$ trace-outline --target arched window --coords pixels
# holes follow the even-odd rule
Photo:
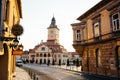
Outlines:
[[[42,64],[42,59],[40,59],[40,64]]]
[[[37,52],[36,57],[39,57],[39,53],[38,54]]]
[[[46,59],[44,59],[44,64],[46,64]]]
[[[42,57],[42,53],[40,53],[40,57]]]
[[[48,57],[50,57],[50,53],[48,53]]]
[[[44,51],[45,51],[45,47],[42,47],[41,50]]]
[[[46,57],[46,53],[45,52],[44,57]]]

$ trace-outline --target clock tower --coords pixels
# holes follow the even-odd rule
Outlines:
[[[57,27],[55,18],[53,17],[51,21],[51,23],[49,27],[47,28],[48,30],[48,40],[55,40],[58,44],[59,42],[59,28]]]

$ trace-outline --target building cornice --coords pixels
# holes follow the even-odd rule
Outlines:
[[[83,19],[87,16],[99,9],[101,8],[110,2],[114,0],[103,0],[101,1],[90,9],[82,15],[76,19],[78,20],[82,20]]]

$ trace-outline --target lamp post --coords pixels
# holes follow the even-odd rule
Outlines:
[[[18,45],[19,41],[17,40],[17,36],[13,41],[13,44],[10,43],[10,48],[15,49]]]
[[[14,36],[9,37],[1,36],[0,35],[0,40],[1,42],[5,41],[6,42],[13,41],[12,45],[10,42],[10,49],[12,47],[14,49],[18,47],[19,40],[18,42],[17,36],[20,36],[23,32],[23,27],[21,25],[17,24],[16,24],[12,26],[12,30],[11,31]],[[4,34],[4,31],[8,32],[6,31],[8,30],[4,30],[3,31]]]
[[[18,49],[21,50],[23,50],[24,47],[21,43],[19,46],[18,44]]]

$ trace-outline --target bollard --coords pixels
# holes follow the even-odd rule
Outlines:
[[[36,80],[36,77],[34,72],[33,76],[33,80]]]
[[[38,77],[35,79],[38,80]]]

